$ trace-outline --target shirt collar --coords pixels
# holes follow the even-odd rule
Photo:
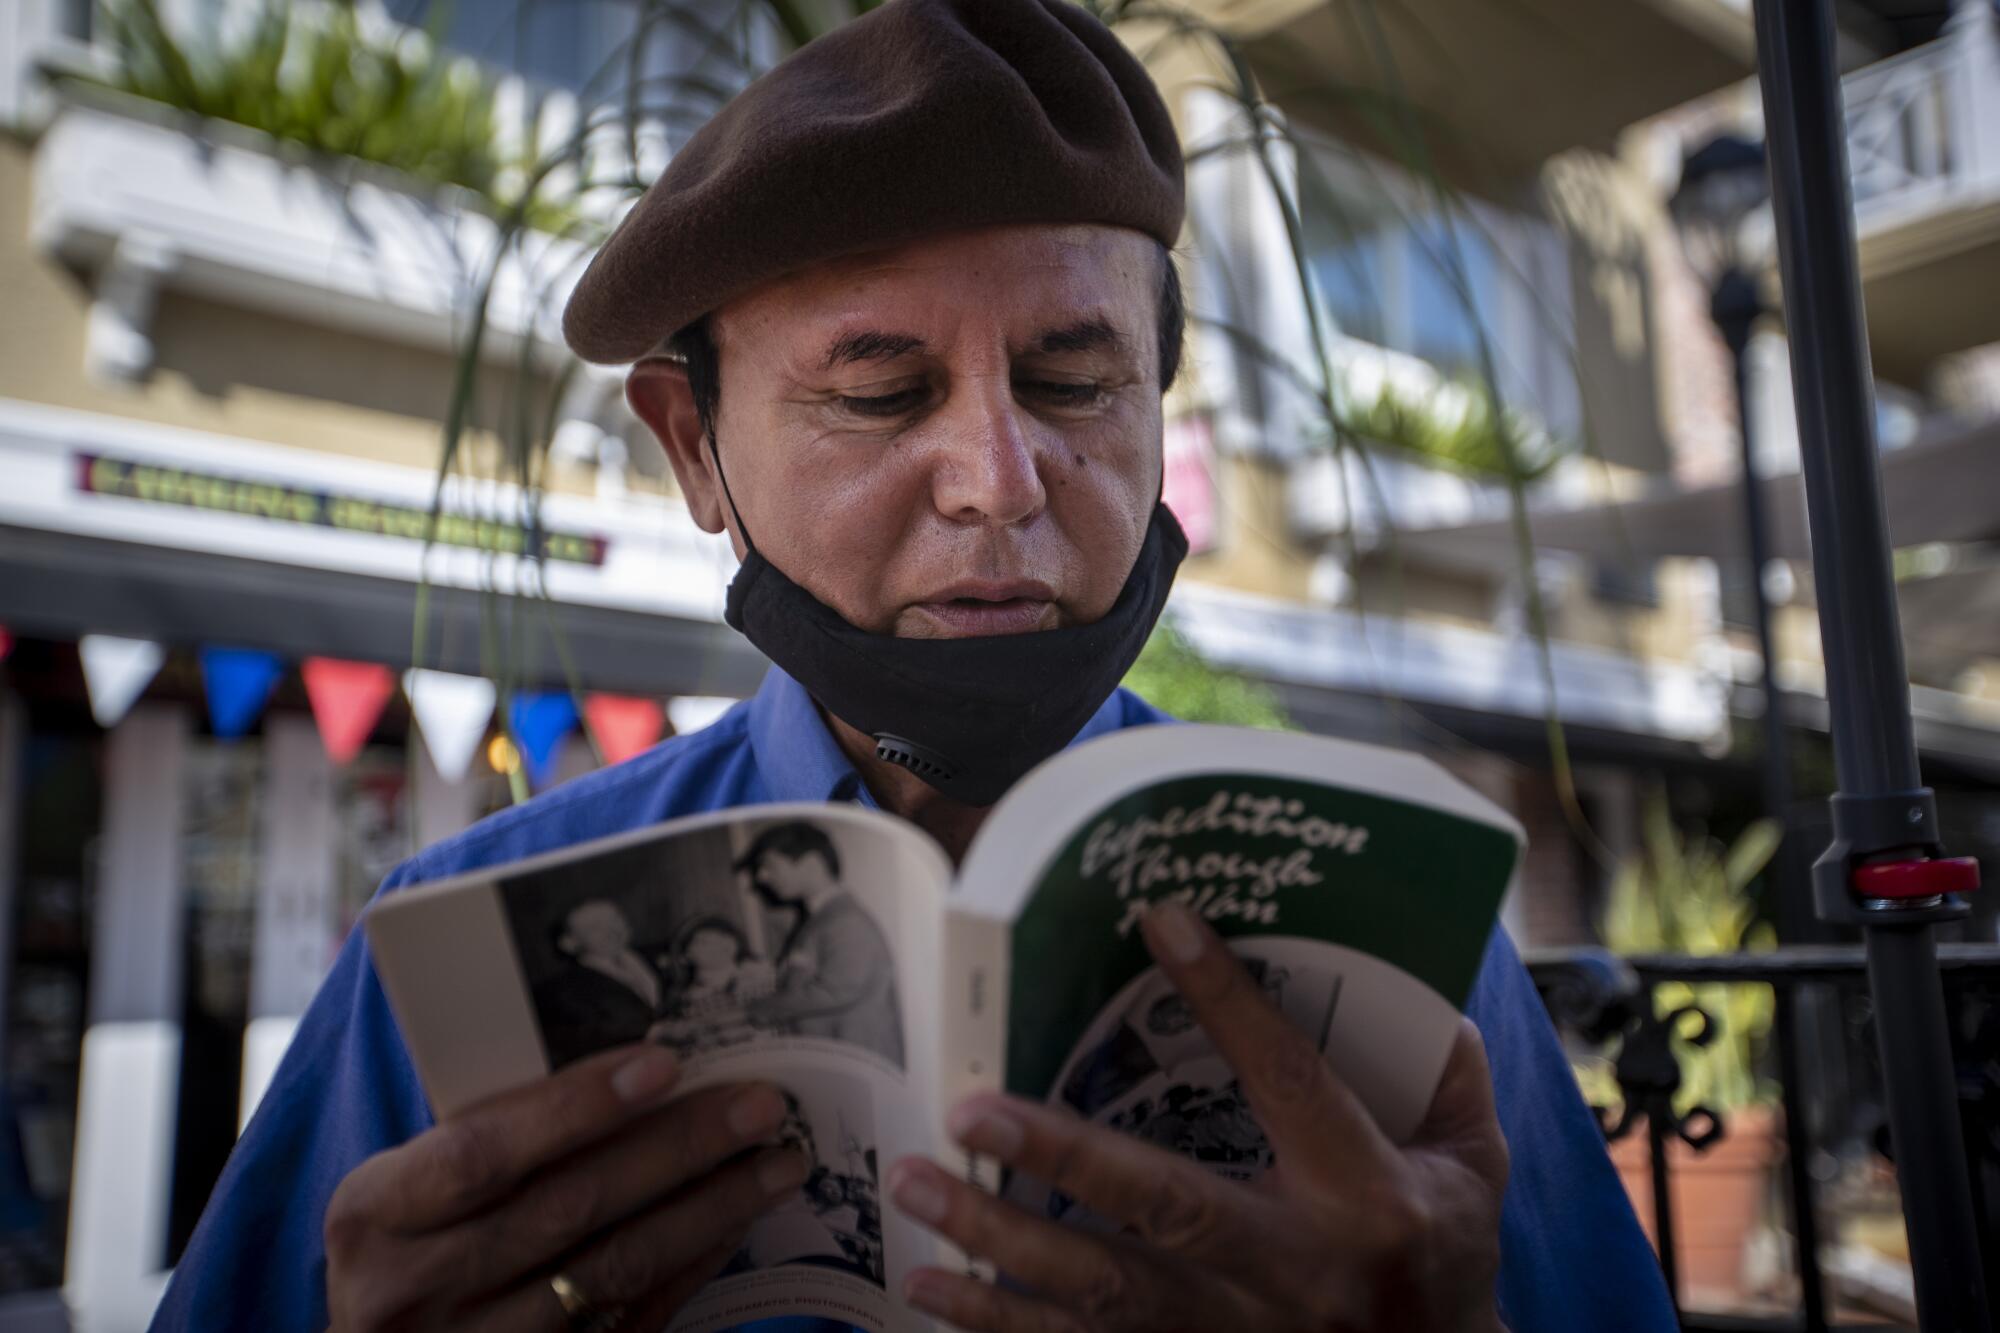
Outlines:
[[[868,808],[879,808],[845,753],[840,749],[807,691],[782,669],[772,666],[750,704],[749,737],[758,771],[773,802],[858,802]],[[1125,714],[1121,689],[1108,697],[1071,742],[1071,746],[1123,727]]]

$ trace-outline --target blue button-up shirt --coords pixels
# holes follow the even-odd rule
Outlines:
[[[362,1160],[430,1128],[432,1115],[370,960],[363,932],[354,931],[304,1018],[287,1054],[220,1179],[164,1297],[153,1328],[208,1333],[275,1333],[324,1329],[328,1321],[322,1229],[325,1210],[337,1183]],[[1512,1171],[1503,1206],[1498,1300],[1515,1333],[1666,1333],[1676,1327],[1657,1267],[1536,994],[1503,930],[1494,930],[1468,1010],[1484,1036],[1501,1125],[1511,1151]],[[710,726],[504,811],[406,861],[387,878],[382,893],[697,812],[772,801],[873,801],[801,686],[775,669],[757,694]],[[1101,706],[1076,740],[1169,719],[1122,689]]]

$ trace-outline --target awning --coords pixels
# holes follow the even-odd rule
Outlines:
[[[16,631],[62,640],[94,632],[150,639],[177,646],[218,643],[267,649],[294,661],[317,654],[405,666],[410,663],[417,588],[408,581],[141,545],[0,525],[0,621]],[[425,666],[482,675],[494,669],[479,654],[483,613],[505,628],[520,618],[521,637],[509,650],[522,684],[561,688],[564,682],[557,640],[593,689],[644,695],[750,695],[761,680],[767,662],[739,634],[712,620],[566,603],[545,603],[454,588],[432,588]]]

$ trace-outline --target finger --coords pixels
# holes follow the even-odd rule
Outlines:
[[[1002,1289],[990,1283],[933,1268],[913,1270],[904,1280],[903,1293],[906,1303],[968,1333],[1095,1333],[1095,1328],[1083,1318],[1052,1303]]]
[[[1179,903],[1158,903],[1141,917],[1142,930],[1155,960],[1189,1004],[1201,1026],[1239,1078],[1242,1088],[1279,1161],[1319,1167],[1322,1177],[1345,1177],[1358,1165],[1383,1162],[1394,1149],[1355,1094],[1335,1075],[1319,1049],[1272,1005],[1233,954],[1198,916]]]
[[[959,1143],[1078,1200],[1097,1214],[1122,1222],[1143,1242],[1229,1276],[1253,1290],[1285,1291],[1313,1266],[1313,1258],[1299,1251],[1300,1223],[1289,1218],[1279,1200],[1221,1177],[1198,1163],[1054,1108],[996,1094],[969,1097],[953,1110],[948,1129]],[[1254,1246],[1244,1243],[1248,1236],[1266,1237]]]
[[[797,1197],[809,1171],[805,1156],[792,1148],[770,1148],[723,1168],[673,1199],[623,1225],[567,1262],[564,1270],[587,1291],[617,1305],[641,1300],[674,1284],[723,1240],[739,1240],[743,1232],[774,1206]]]
[[[1232,1327],[1225,1314],[1240,1313],[1220,1278],[1183,1265],[1177,1271],[1163,1270],[1132,1242],[1088,1233],[1038,1217],[954,1177],[922,1158],[907,1158],[893,1165],[889,1179],[891,1195],[900,1209],[953,1242],[965,1253],[992,1261],[1007,1277],[1032,1289],[1041,1299],[1078,1317],[1090,1328],[1158,1328],[1186,1317],[1205,1327]]]
[[[658,1292],[627,1307],[625,1319],[620,1326],[636,1333],[666,1328],[678,1312],[710,1281],[716,1276],[742,1245],[747,1228],[740,1228],[676,1276]]]
[[[329,1227],[352,1220],[409,1233],[434,1229],[473,1214],[515,1188],[531,1171],[612,1133],[668,1098],[680,1074],[672,1052],[642,1044],[584,1060],[549,1077],[491,1099],[389,1151],[368,1159],[343,1182],[341,1193],[348,1195],[339,1213],[329,1208]]]
[[[612,1225],[645,1210],[691,1186],[698,1192],[712,1187],[714,1174],[747,1148],[773,1138],[785,1114],[782,1098],[770,1084],[716,1087],[693,1093],[610,1139],[592,1145],[530,1177],[514,1196],[484,1214],[412,1243],[406,1267],[428,1281],[465,1293],[505,1289],[524,1273],[535,1272]],[[682,1264],[713,1241],[712,1232],[701,1231],[699,1247],[674,1250],[669,1257]]]
[[[1248,1302],[1228,1302],[1221,1314],[1208,1307],[1164,1311],[1137,1317],[1120,1308],[1096,1316],[1041,1296],[1010,1290],[971,1277],[934,1268],[912,1270],[902,1284],[905,1302],[970,1333],[1111,1333],[1142,1329],[1150,1333],[1178,1333],[1182,1330],[1249,1329],[1276,1327]]]
[[[1508,1171],[1508,1150],[1498,1122],[1490,1071],[1481,1034],[1471,1020],[1462,1018],[1431,1106],[1413,1136],[1412,1146],[1446,1148],[1496,1188],[1504,1186]]]
[[[554,1272],[560,1272],[597,1312],[620,1312],[618,1328],[659,1329],[715,1275],[739,1247],[750,1224],[773,1204],[794,1195],[805,1174],[804,1158],[790,1149],[772,1149],[720,1171],[658,1208],[619,1227],[557,1264],[549,1265],[466,1318],[463,1322],[494,1333],[524,1333],[572,1326],[550,1284]]]
[[[449,1326],[456,1329],[476,1329],[480,1333],[570,1333],[579,1321],[564,1308],[549,1275],[492,1300],[457,1312]],[[741,1242],[740,1234],[711,1249],[657,1292],[624,1307],[606,1306],[603,1311],[614,1328],[643,1333],[666,1328],[676,1313],[720,1270]]]

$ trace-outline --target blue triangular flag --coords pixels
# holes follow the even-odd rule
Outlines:
[[[571,694],[560,691],[524,691],[513,694],[509,707],[510,727],[520,747],[532,786],[538,789],[546,785],[553,775],[559,742],[578,724],[579,715]]]
[[[204,646],[199,652],[211,727],[217,737],[238,738],[254,727],[285,667],[276,654],[250,649]]]

